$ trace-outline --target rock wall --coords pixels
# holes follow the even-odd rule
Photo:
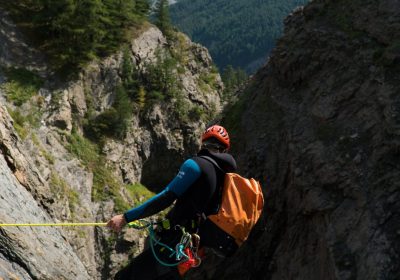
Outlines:
[[[121,69],[124,57],[122,51],[103,59],[91,63],[77,75],[78,79],[62,82],[53,76],[43,54],[33,48],[5,12],[0,9],[0,163],[1,170],[0,185],[0,223],[13,222],[43,222],[66,221],[80,222],[105,221],[115,214],[115,202],[111,200],[94,201],[92,192],[94,174],[69,150],[68,139],[72,133],[83,134],[82,120],[91,108],[98,114],[112,106],[117,86],[121,83]],[[106,229],[82,228],[14,228],[0,229],[0,278],[9,279],[17,277],[21,279],[109,279],[131,257],[138,253],[144,244],[143,233],[128,229],[118,237],[113,235]],[[198,135],[205,126],[205,120],[199,119],[192,123],[178,121],[174,113],[174,100],[155,104],[143,112],[135,114],[130,121],[127,136],[122,140],[106,140],[101,153],[106,157],[107,163],[120,184],[141,182],[156,191],[162,188],[174,175],[183,159],[196,151],[199,145]],[[175,47],[185,54],[184,60],[179,62],[179,71],[175,70],[184,100],[189,107],[198,106],[209,116],[217,114],[221,110],[220,99],[222,84],[219,75],[214,73],[211,59],[206,49],[192,42],[181,33]],[[8,67],[24,68],[39,74],[44,80],[44,84],[36,96],[19,108],[8,102],[2,85],[7,82],[7,77],[1,70]],[[160,31],[149,23],[131,41],[128,54],[132,63],[140,69],[142,75],[146,75],[146,66],[156,62],[158,51],[171,47]],[[25,124],[24,132],[28,134],[23,137],[16,131],[17,123],[10,118],[9,112],[17,109],[24,113],[39,112],[39,121],[34,125]],[[212,86],[201,80],[203,76],[212,77]],[[125,196],[127,191],[121,188],[121,197]]]
[[[104,151],[111,163],[114,163],[124,181],[130,183],[139,181],[155,190],[160,190],[175,173],[179,163],[187,156],[197,151],[199,144],[198,134],[205,128],[204,119],[192,122],[178,121],[174,115],[174,102],[163,102],[154,105],[143,114],[137,113],[131,121],[130,128],[124,141],[109,141],[105,144]],[[101,61],[92,63],[81,74],[79,80],[68,84],[64,89],[58,88],[58,104],[54,110],[48,112],[48,116],[44,116],[48,125],[58,127],[69,132],[72,128],[74,114],[83,117],[88,110],[87,101],[87,94],[92,97],[96,111],[101,112],[111,106],[115,96],[115,89],[121,81],[121,66],[124,60],[122,51]],[[213,67],[212,61],[208,52],[204,47],[193,43],[183,34],[179,34],[180,41],[175,47],[180,49],[181,53],[184,57],[184,62],[179,63],[180,71],[177,75],[187,106],[195,105],[200,107],[209,115],[216,115],[221,111],[220,96],[223,86],[219,74],[213,77],[214,86],[202,83],[201,76],[209,74]],[[140,71],[142,75],[146,75],[146,65],[157,63],[159,51],[166,49],[169,44],[159,29],[153,26],[149,26],[132,40],[129,51],[131,61]],[[160,167],[164,172],[159,174]],[[55,90],[46,94],[51,95]],[[153,175],[158,172],[157,176]]]
[[[57,228],[41,227],[8,227],[0,229],[0,277],[6,279],[90,279],[86,269],[66,239]],[[9,115],[0,106],[0,184],[1,188],[0,201],[0,223],[45,223],[52,222],[51,218],[28,189],[37,187],[41,187],[43,180],[31,161],[19,150],[22,148],[16,139],[18,138],[14,133]]]
[[[400,152],[399,62],[400,8],[398,0],[370,1],[343,1],[315,0],[305,7],[294,12],[286,21],[285,35],[278,43],[267,65],[258,72],[241,100],[228,114],[240,114],[242,119],[226,119],[232,130],[233,146],[243,173],[260,179],[266,195],[265,212],[250,239],[237,255],[225,263],[216,279],[400,279],[400,226],[400,185],[398,181],[400,173]]]

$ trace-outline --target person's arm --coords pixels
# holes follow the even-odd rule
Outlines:
[[[117,215],[110,220],[107,225],[117,231],[118,231],[127,223],[153,215],[163,210],[169,206],[189,188],[201,175],[201,170],[197,163],[194,160],[190,159],[183,163],[178,174],[168,185],[164,190],[141,205],[131,209],[122,215]]]
[[[175,201],[176,197],[174,193],[166,189],[155,196],[148,200],[143,204],[124,213],[124,218],[128,223],[136,220],[148,217],[157,213],[163,210],[169,206]]]

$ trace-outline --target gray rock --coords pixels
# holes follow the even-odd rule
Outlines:
[[[260,180],[266,195],[264,214],[248,241],[233,258],[228,259],[215,278],[216,279],[251,279],[398,279],[400,275],[399,239],[398,235],[400,175],[399,144],[398,94],[400,87],[397,75],[398,65],[396,55],[386,56],[386,52],[395,50],[400,32],[399,1],[312,1],[303,9],[296,10],[286,21],[285,34],[279,41],[267,65],[258,72],[253,79],[251,95],[245,97],[241,117],[231,135],[233,146],[242,173]],[[267,140],[257,137],[263,133],[268,133]]]
[[[7,227],[0,229],[0,238],[1,254],[0,263],[4,268],[5,277],[14,274],[25,279],[73,279],[90,279],[86,269],[70,245],[63,237],[57,228],[41,227]],[[30,192],[20,183],[21,179],[16,174],[16,169],[13,173],[10,160],[6,160],[6,153],[10,155],[15,152],[5,150],[7,149],[4,145],[4,127],[7,121],[4,111],[0,114],[3,118],[0,122],[0,142],[2,153],[0,157],[0,184],[1,188],[0,203],[2,207],[0,209],[0,221],[3,223],[46,223],[53,222],[47,213],[40,206]],[[9,261],[17,264],[13,267]]]

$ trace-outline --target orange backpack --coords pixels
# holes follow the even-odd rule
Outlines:
[[[243,177],[235,173],[225,173],[224,184],[222,192],[222,200],[217,214],[207,216],[211,221],[235,239],[235,241],[239,246],[247,239],[250,232],[260,217],[264,203],[263,195],[260,183],[253,178],[249,179]],[[221,169],[213,159],[206,156],[202,156],[218,167],[216,168]]]

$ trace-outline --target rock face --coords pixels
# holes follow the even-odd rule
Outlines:
[[[159,191],[176,172],[184,158],[196,152],[199,146],[199,134],[205,128],[204,121],[199,119],[191,122],[179,122],[174,116],[175,104],[166,102],[154,105],[143,115],[134,117],[130,124],[132,128],[128,133],[124,142],[109,141],[104,149],[110,162],[114,162],[125,182],[141,182],[155,191]],[[178,82],[181,83],[182,90],[185,94],[184,98],[187,106],[196,105],[210,115],[215,115],[221,110],[220,97],[223,87],[220,76],[211,73],[213,66],[209,53],[205,48],[197,44],[193,44],[185,35],[179,33],[179,46],[181,54],[186,58],[180,63],[181,71],[178,75]],[[157,53],[167,46],[167,41],[159,29],[151,26],[132,41],[130,50],[133,63],[145,74],[147,65],[157,63]],[[121,55],[115,56],[105,61],[108,65],[99,69],[91,68],[87,75],[85,87],[92,88],[97,100],[109,99],[104,97],[96,88],[104,84],[103,80],[113,80],[114,87],[118,80],[118,73],[123,59]],[[213,87],[201,80],[205,74],[213,79]],[[103,102],[102,108],[110,107]],[[159,170],[165,170],[161,174]]]
[[[400,279],[400,273],[400,201],[400,133],[399,64],[400,9],[399,2],[394,0],[374,1],[342,1],[316,0],[288,17],[284,36],[278,43],[267,65],[257,73],[245,96],[235,108],[243,113],[241,120],[236,119],[232,131],[233,144],[242,172],[260,179],[266,193],[266,207],[260,222],[247,243],[236,256],[226,262],[216,279]]]
[[[122,80],[122,67],[125,59],[129,59],[142,75],[146,75],[147,68],[159,61],[159,54],[175,47],[183,55],[173,71],[180,85],[180,97],[186,109],[197,109],[209,118],[221,111],[220,97],[223,86],[219,75],[214,71],[211,59],[206,49],[192,42],[183,34],[179,34],[177,43],[171,47],[160,31],[149,24],[131,41],[126,58],[122,51],[90,64],[73,81],[61,82],[50,74],[42,54],[30,46],[5,12],[0,9],[0,192],[0,223],[73,221],[78,222],[106,221],[116,213],[116,202],[111,198],[99,201],[94,198],[94,183],[96,174],[84,162],[79,154],[73,152],[69,140],[77,135],[82,138],[84,118],[89,114],[100,114],[111,107],[116,97],[116,89]],[[138,253],[144,246],[144,233],[128,229],[116,238],[107,229],[95,228],[33,228],[0,228],[0,279],[109,279],[131,257]],[[183,159],[196,151],[199,145],[198,135],[205,127],[206,119],[198,118],[193,121],[181,121],[176,115],[176,99],[152,104],[142,111],[137,110],[129,122],[126,138],[117,140],[108,139],[102,143],[101,153],[119,185],[141,182],[156,191],[162,188],[174,175]],[[8,67],[25,68],[41,76],[44,82],[38,93],[19,108],[6,98],[6,93],[2,85],[7,83],[7,77],[1,70]],[[118,191],[122,198],[128,197],[127,191],[122,187]],[[26,118],[12,120],[9,114],[15,116],[15,111]],[[35,119],[33,125],[26,120],[31,118]],[[127,198],[126,204],[131,205],[132,201]],[[111,188],[106,184],[100,188]]]
[[[0,277],[6,279],[90,279],[86,269],[70,245],[56,228],[32,227],[9,227],[0,229]],[[38,203],[27,189],[28,185],[35,187],[28,180],[29,175],[24,175],[27,168],[31,170],[29,174],[37,177],[36,182],[42,181],[38,172],[33,168],[34,164],[27,160],[19,150],[19,144],[14,140],[17,138],[13,131],[10,118],[4,110],[0,107],[0,145],[1,149],[0,164],[0,184],[1,188],[0,201],[0,223],[42,223],[51,222],[50,216]],[[7,146],[12,140],[14,145],[9,151]],[[26,166],[21,165],[21,159],[25,159]]]

